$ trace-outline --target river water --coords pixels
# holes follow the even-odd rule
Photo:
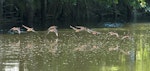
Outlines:
[[[84,32],[75,32],[71,29],[58,29],[59,36],[57,38],[54,33],[49,33],[51,34],[46,35],[46,31],[38,31],[38,33],[25,33],[18,35],[20,34],[0,34],[0,71],[149,71],[150,69],[150,28],[150,24],[149,24],[141,23],[143,24],[138,24],[127,26],[129,27],[121,28],[92,28],[92,29],[101,33],[102,34],[96,35],[95,35],[82,31]],[[114,35],[110,35],[109,32],[114,32],[119,34],[119,37],[118,37]]]

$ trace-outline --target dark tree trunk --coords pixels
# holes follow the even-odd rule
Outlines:
[[[27,0],[26,7],[26,13],[25,11],[26,15],[25,14],[26,18],[26,22],[28,26],[33,27],[33,23],[34,13],[33,5],[31,1],[29,0]]]
[[[2,17],[3,13],[3,4],[4,0],[0,0],[0,24],[3,18],[3,15]]]
[[[137,11],[134,7],[132,11],[133,13],[133,22],[136,23],[137,21]]]
[[[47,19],[46,21],[47,15],[46,17],[47,11],[47,0],[41,0],[41,26],[40,24],[41,28],[45,28],[45,26],[47,23],[46,24]]]

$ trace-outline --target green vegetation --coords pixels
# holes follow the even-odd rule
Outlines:
[[[39,26],[40,28],[38,29],[44,29],[48,27],[50,25],[57,25],[65,27],[66,26],[71,24],[76,25],[89,25],[90,22],[95,22],[93,25],[96,23],[103,22],[133,22],[137,21],[137,18],[140,17],[149,17],[150,6],[149,8],[150,1],[148,0],[1,0],[0,3],[0,24],[8,24],[12,26],[14,26],[14,24],[18,26],[20,26],[23,24],[38,28]],[[88,21],[88,24],[84,24],[87,23]]]

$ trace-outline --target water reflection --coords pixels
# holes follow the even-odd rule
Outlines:
[[[3,63],[3,65],[5,65],[4,71],[19,71],[19,63]]]
[[[53,71],[105,71],[146,71],[150,68],[147,67],[150,66],[149,62],[150,54],[149,35],[149,30],[143,30],[139,32],[139,30],[132,30],[130,31],[126,29],[122,30],[110,29],[112,30],[120,36],[118,37],[109,35],[108,33],[112,31],[100,29],[94,29],[101,32],[103,32],[99,35],[93,35],[85,32],[77,33],[74,32],[69,30],[60,30],[59,32],[60,36],[58,37],[53,34],[49,33],[50,34],[45,37],[44,33],[47,33],[45,32],[38,32],[38,34],[33,33],[9,35],[7,34],[0,35],[0,67],[1,71]],[[129,34],[129,33],[133,33],[134,34]]]

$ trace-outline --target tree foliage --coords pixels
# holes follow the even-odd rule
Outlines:
[[[129,22],[132,17],[134,12],[132,11],[136,10],[138,10],[137,11],[142,9],[143,11],[149,9],[149,5],[150,1],[148,0],[1,0],[0,3],[0,19],[4,21],[12,20],[11,21],[12,23],[16,23],[18,22],[14,22],[14,20],[7,17],[7,16],[11,16],[13,18],[18,18],[23,22],[19,22],[18,24],[25,24],[33,26],[37,26],[39,25],[44,27],[44,25],[53,25],[57,22],[59,22],[63,23],[68,22],[72,23],[73,22],[77,24],[78,24],[81,22],[94,22],[113,21],[118,21],[123,20]],[[7,15],[4,13],[12,13],[10,12],[14,12],[18,15]],[[58,24],[61,25],[66,25],[64,24]],[[16,9],[14,10],[9,10],[11,9]],[[15,20],[15,21],[19,21],[17,20]],[[1,22],[2,24],[2,21]],[[52,24],[49,24],[50,23]]]

